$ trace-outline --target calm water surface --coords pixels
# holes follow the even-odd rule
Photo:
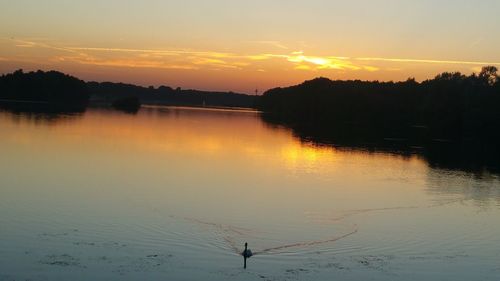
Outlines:
[[[404,157],[394,154],[344,150],[299,142],[288,129],[267,125],[256,112],[156,107],[145,107],[136,115],[104,110],[90,110],[83,114],[54,116],[0,112],[0,280],[500,280],[500,181],[496,175],[486,174],[479,176],[463,172],[434,169],[418,156]],[[240,253],[246,241],[256,255],[248,261],[248,269],[244,270]]]

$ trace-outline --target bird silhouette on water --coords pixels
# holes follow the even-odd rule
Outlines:
[[[244,266],[245,270],[247,266],[246,264],[246,260],[249,258],[253,255],[251,250],[249,249],[248,248],[248,243],[245,243],[245,250],[240,254],[243,256],[244,260]]]

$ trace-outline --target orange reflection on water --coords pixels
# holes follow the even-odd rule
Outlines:
[[[187,108],[145,107],[136,115],[104,110],[89,110],[84,115],[47,120],[21,117],[12,122],[12,114],[0,113],[0,123],[7,125],[1,133],[3,147],[10,147],[8,154],[19,160],[22,153],[33,162],[32,179],[53,177],[54,187],[63,189],[75,184],[73,178],[82,178],[80,192],[103,192],[102,185],[109,189],[109,196],[116,196],[116,192],[128,194],[121,189],[126,188],[136,198],[146,197],[151,201],[163,205],[162,200],[176,200],[176,204],[184,203],[202,214],[219,211],[224,214],[229,206],[213,207],[215,201],[238,202],[243,193],[249,201],[231,207],[235,214],[252,211],[255,205],[251,202],[259,202],[259,216],[265,216],[271,212],[279,212],[283,202],[292,203],[288,210],[302,216],[308,212],[338,209],[375,208],[391,206],[412,205],[421,198],[427,169],[425,162],[418,158],[405,158],[392,155],[343,150],[328,146],[319,146],[299,141],[288,129],[266,125],[257,112],[197,109]],[[69,174],[67,183],[62,182],[54,171]],[[137,195],[139,189],[147,193]],[[204,199],[198,198],[200,191]]]

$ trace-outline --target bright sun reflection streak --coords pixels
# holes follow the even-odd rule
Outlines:
[[[314,167],[317,167],[318,163],[328,161],[336,157],[332,157],[335,153],[333,149],[329,149],[316,147],[308,145],[301,144],[300,142],[295,142],[286,146],[281,149],[281,156],[286,167],[291,170],[299,170],[306,171],[310,173],[314,172]]]

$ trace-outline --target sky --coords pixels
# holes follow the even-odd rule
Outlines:
[[[351,79],[397,81],[413,77],[419,80],[431,78],[443,71],[479,72],[482,66],[493,65],[500,67],[500,0],[352,0],[348,1],[326,0],[162,0],[0,0],[0,73],[7,73],[21,68],[25,70],[58,70],[88,81],[103,81],[124,82],[147,86],[167,85],[175,87],[255,93],[260,93],[270,88],[291,85],[320,76],[332,79]]]

